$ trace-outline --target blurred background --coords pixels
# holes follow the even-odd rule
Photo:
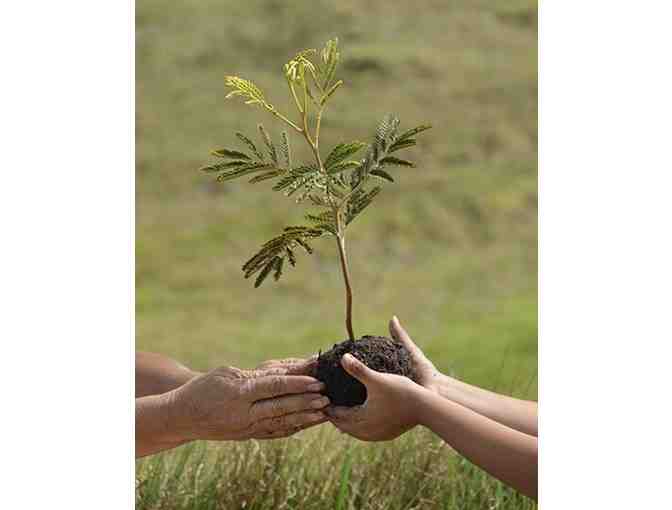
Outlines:
[[[235,130],[254,136],[257,123],[262,122],[275,138],[283,127],[264,110],[225,100],[224,75],[236,74],[254,81],[281,111],[292,112],[281,68],[300,48],[321,47],[328,38],[339,36],[342,56],[338,76],[345,81],[325,113],[321,137],[323,152],[340,141],[370,140],[378,120],[391,111],[400,117],[402,130],[425,122],[433,125],[405,155],[419,165],[416,169],[394,168],[395,184],[386,184],[373,206],[347,230],[353,287],[355,334],[387,334],[387,322],[394,313],[437,366],[472,383],[536,400],[537,385],[537,2],[446,1],[400,2],[387,0],[310,2],[193,0],[167,4],[156,0],[138,0],[136,12],[136,349],[162,352],[202,371],[223,364],[252,367],[269,358],[308,355],[345,339],[343,286],[334,242],[317,240],[314,256],[301,255],[296,268],[289,268],[281,281],[254,289],[251,281],[242,279],[241,265],[264,242],[287,225],[298,223],[307,210],[263,183],[252,186],[245,181],[220,184],[196,169],[210,161],[209,149],[236,146]],[[295,154],[304,154],[301,139],[293,138]]]
[[[394,313],[437,366],[471,383],[524,398],[537,399],[537,6],[531,1],[430,0],[407,2],[386,0],[311,2],[190,0],[174,3],[140,0],[136,4],[136,348],[165,353],[200,371],[225,364],[252,368],[266,359],[310,355],[344,339],[344,291],[334,241],[316,240],[314,256],[301,255],[296,268],[288,268],[280,283],[268,282],[258,290],[242,276],[241,265],[284,226],[299,223],[307,210],[265,184],[250,185],[244,180],[221,184],[196,169],[211,161],[210,149],[236,146],[236,129],[255,137],[256,123],[263,122],[276,141],[282,126],[264,110],[225,99],[224,75],[236,74],[256,82],[281,112],[292,112],[281,67],[300,49],[322,46],[331,36],[340,38],[342,58],[338,75],[345,83],[331,101],[322,124],[321,147],[324,152],[340,141],[370,140],[378,121],[389,111],[400,116],[402,129],[429,122],[435,127],[419,136],[417,146],[403,153],[419,168],[394,168],[395,184],[386,184],[374,203],[348,230],[348,246],[354,290],[355,334],[387,334],[387,322]],[[419,427],[391,443],[360,443],[325,424],[279,442],[193,443],[136,463],[136,508],[372,509],[471,508],[529,509],[536,506],[461,458],[433,435]],[[299,138],[292,139],[296,160],[309,156]]]

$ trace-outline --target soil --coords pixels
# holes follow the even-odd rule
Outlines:
[[[316,371],[316,378],[325,383],[326,387],[325,393],[333,405],[346,406],[354,406],[364,404],[367,394],[365,386],[346,372],[342,367],[340,362],[343,355],[349,353],[368,366],[376,371],[401,375],[414,379],[414,371],[409,352],[403,345],[392,339],[367,335],[356,341],[347,340],[336,345],[330,350],[319,355]]]

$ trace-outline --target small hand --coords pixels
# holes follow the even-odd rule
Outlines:
[[[340,430],[358,439],[365,441],[381,441],[394,439],[418,424],[416,403],[419,392],[424,391],[422,387],[405,377],[397,375],[381,373],[369,368],[350,354],[345,354],[341,360],[341,364],[346,371],[365,385],[367,390],[367,400],[363,405],[354,407],[328,407],[325,411],[332,423]]]
[[[280,367],[250,371],[242,370],[232,367],[221,367],[191,380],[169,394],[175,411],[172,415],[171,425],[182,440],[198,439],[219,440],[267,439],[285,437],[303,429],[327,421],[322,409],[329,403],[328,398],[318,393],[324,389],[324,384],[313,378],[302,375],[287,375],[290,370]]]
[[[434,365],[415,344],[411,338],[401,325],[397,317],[395,315],[389,323],[389,329],[391,336],[399,342],[403,344],[410,353],[414,368],[416,381],[422,386],[430,390],[437,392],[440,384],[441,374]]]

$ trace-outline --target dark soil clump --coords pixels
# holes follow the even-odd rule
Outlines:
[[[376,371],[401,375],[414,379],[414,371],[409,352],[402,344],[385,337],[364,336],[359,340],[354,341],[348,340],[335,345],[332,349],[319,355],[315,377],[326,384],[326,394],[333,405],[348,406],[362,405],[365,401],[367,394],[365,386],[346,372],[341,366],[341,359],[344,354],[349,353],[368,366]]]

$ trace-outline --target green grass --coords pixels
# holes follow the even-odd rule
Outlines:
[[[251,367],[266,359],[313,353],[343,339],[343,290],[334,243],[316,241],[316,255],[303,257],[281,282],[254,290],[239,270],[242,263],[283,226],[300,220],[303,210],[262,184],[232,183],[220,186],[195,170],[207,161],[210,148],[235,145],[234,129],[252,134],[261,120],[276,137],[282,127],[261,111],[224,98],[224,74],[234,73],[255,80],[277,106],[289,112],[280,66],[300,48],[317,46],[336,34],[342,42],[344,86],[335,97],[323,123],[323,150],[342,140],[369,139],[378,120],[390,110],[398,115],[406,128],[428,121],[435,127],[419,138],[420,146],[407,154],[420,168],[397,170],[397,183],[385,187],[376,204],[347,231],[355,295],[354,318],[355,334],[382,334],[391,315],[396,314],[437,366],[475,384],[529,398],[537,398],[537,84],[536,2],[427,1],[420,4],[387,0],[312,2],[194,0],[170,4],[147,0],[137,3],[136,66],[136,348],[161,352],[201,370],[223,364]],[[255,445],[211,445],[205,450],[224,457],[216,463],[208,453],[203,467],[170,487],[162,486],[180,453],[140,464],[139,477],[147,482],[137,491],[141,508],[183,506],[197,487],[211,487],[197,496],[208,507],[206,492],[229,498],[223,508],[233,508],[255,484],[264,456],[280,450],[289,463],[284,497],[273,492],[276,508],[332,508],[339,493],[343,456],[349,441],[325,426],[288,441],[264,445],[247,460],[238,457]],[[490,505],[479,497],[503,498],[501,509],[523,504],[480,472],[467,469],[442,448],[425,472],[423,448],[402,460],[405,442],[418,440],[413,433],[408,439],[373,447],[354,442],[345,508],[374,508],[375,493],[391,508],[477,508]],[[374,452],[392,462],[410,462],[401,479],[387,483],[376,457],[357,461]],[[313,507],[290,502],[292,493],[311,495]],[[319,449],[301,456],[301,444],[320,440]],[[426,473],[430,478],[431,497],[419,490]],[[259,500],[247,508],[275,507]],[[192,451],[188,470],[196,467]]]
[[[158,456],[139,462],[136,501],[138,508],[167,509],[300,509],[335,509],[342,510],[356,508],[395,510],[430,508],[444,509],[487,508],[523,510],[537,508],[532,501],[516,493],[458,456],[446,445],[425,431],[415,431],[391,443],[357,444],[354,440],[341,438],[333,429],[323,427],[317,431],[306,431],[293,438],[268,443],[248,442],[206,447],[202,444],[181,447],[171,454]]]

